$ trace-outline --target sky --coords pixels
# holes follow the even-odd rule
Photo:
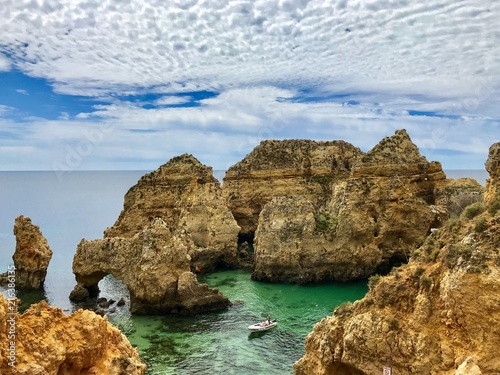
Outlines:
[[[126,0],[1,0],[0,23],[0,170],[153,170],[173,157],[188,152],[216,170],[225,170],[243,158],[264,139],[346,140],[366,152],[398,129],[405,129],[427,159],[440,161],[445,169],[484,169],[489,147],[500,139],[500,2],[495,0],[363,0],[308,1],[304,0]]]

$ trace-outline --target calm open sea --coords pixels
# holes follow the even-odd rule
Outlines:
[[[317,321],[333,312],[334,308],[344,302],[362,298],[367,290],[366,282],[304,286],[259,283],[251,281],[249,271],[238,270],[220,272],[206,276],[202,281],[218,288],[233,301],[238,301],[225,312],[202,315],[195,317],[131,316],[126,306],[109,315],[109,320],[120,328],[126,334],[133,345],[139,348],[142,359],[149,365],[148,374],[214,374],[218,372],[241,375],[252,374],[291,374],[293,362],[303,355],[305,338]],[[72,259],[79,241],[83,238],[91,239],[102,238],[103,231],[114,223],[122,208],[124,194],[147,171],[89,171],[85,172],[70,172],[59,175],[53,172],[0,172],[0,273],[5,272],[12,261],[15,244],[13,232],[14,219],[22,214],[31,218],[34,224],[39,225],[54,254],[49,267],[44,291],[40,293],[21,293],[17,296],[27,304],[43,299],[69,313],[80,307],[69,301],[68,296],[75,284],[71,269]],[[99,284],[102,296],[117,300],[128,295],[127,287],[113,277],[107,277]],[[280,321],[277,328],[262,334],[249,334],[247,326],[264,318],[268,314]],[[484,185],[487,174],[483,171],[447,171],[449,178],[472,177]],[[222,180],[223,171],[213,173]]]

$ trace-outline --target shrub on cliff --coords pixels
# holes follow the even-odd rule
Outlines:
[[[462,214],[463,217],[470,220],[471,219],[477,216],[485,211],[485,205],[481,202],[476,202],[466,207]]]

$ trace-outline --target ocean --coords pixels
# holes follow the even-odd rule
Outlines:
[[[213,374],[222,370],[227,374],[261,374],[270,375],[292,374],[292,364],[301,357],[304,351],[304,340],[316,322],[332,313],[341,303],[362,298],[367,290],[366,282],[341,284],[336,283],[308,286],[252,282],[249,270],[230,270],[203,276],[202,281],[217,288],[236,303],[226,311],[190,317],[146,316],[131,316],[126,306],[109,315],[109,320],[123,331],[134,346],[138,347],[142,358],[149,366],[147,374]],[[18,293],[25,307],[30,303],[44,299],[69,314],[82,306],[69,302],[69,294],[76,283],[72,271],[72,261],[77,245],[82,238],[91,239],[102,238],[104,229],[114,224],[123,206],[123,195],[148,171],[76,171],[62,173],[46,172],[0,172],[0,273],[5,272],[12,263],[12,255],[15,249],[13,230],[14,219],[21,214],[30,217],[35,225],[39,226],[53,252],[43,292]],[[119,281],[111,277],[107,277],[100,282],[101,296],[117,300],[128,295],[127,288]],[[278,321],[278,327],[265,333],[250,334],[247,326],[263,319],[269,314]],[[450,178],[469,177],[475,178],[484,185],[487,175],[485,171],[446,171]],[[221,180],[225,172],[217,171],[213,174]]]

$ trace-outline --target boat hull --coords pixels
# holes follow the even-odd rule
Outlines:
[[[248,329],[253,332],[255,332],[266,331],[276,327],[279,324],[275,321],[274,321],[267,325],[262,325],[261,323],[257,323],[249,326]]]

